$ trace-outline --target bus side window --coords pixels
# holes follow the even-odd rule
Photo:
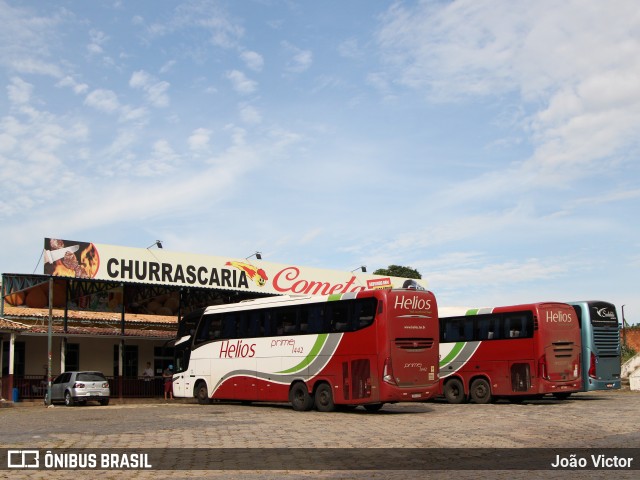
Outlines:
[[[221,336],[221,315],[213,315],[209,326],[208,335],[209,340],[219,339]]]
[[[308,333],[323,333],[326,331],[323,325],[324,319],[324,310],[323,305],[314,304],[306,306],[305,310],[307,311],[309,328],[308,329]]]
[[[355,324],[355,329],[359,329],[364,328],[372,324],[374,319],[375,311],[375,299],[364,299],[362,300],[358,300],[355,306],[355,312],[354,316]]]
[[[348,302],[340,302],[333,305],[328,306],[328,311],[332,327],[332,331],[337,332],[344,332],[349,330]]]
[[[220,337],[220,315],[205,315],[200,323],[196,336],[196,342],[205,342],[209,341],[214,340]]]
[[[276,324],[275,319],[273,312],[265,312],[264,321],[264,336],[273,336],[277,334]]]
[[[499,333],[500,332],[498,319],[492,315],[479,315],[478,317],[477,340],[491,340],[500,338]]]
[[[223,322],[222,337],[220,338],[230,339],[237,338],[237,317],[235,313],[226,313],[223,318]]]
[[[238,321],[237,325],[238,329],[237,333],[239,338],[245,338],[249,336],[249,327],[248,323],[249,319],[249,315],[248,312],[238,312]]]
[[[296,310],[298,310],[299,332],[302,334],[306,334],[309,329],[309,319],[308,321],[309,310],[303,307],[301,307]]]
[[[260,313],[256,311],[252,311],[248,313],[249,319],[249,337],[259,337],[263,335],[261,317]]]
[[[509,338],[524,338],[529,336],[527,325],[527,316],[524,314],[512,314],[505,316],[504,323],[505,330],[505,335]]]

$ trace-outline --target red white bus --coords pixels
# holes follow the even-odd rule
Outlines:
[[[571,393],[583,390],[580,367],[581,335],[577,316],[572,306],[562,303],[537,303],[521,305],[467,310],[464,315],[440,317],[440,372],[442,393],[449,403],[462,403],[470,399],[475,403],[487,403],[500,396],[519,402],[527,397],[540,398],[546,394],[552,394],[559,399],[567,398]]]
[[[438,374],[438,320],[436,299],[432,293],[426,290],[401,289],[397,290],[372,290],[326,296],[274,297],[209,307],[186,315],[180,322],[175,347],[174,397],[195,397],[203,405],[218,400],[290,402],[295,410],[304,411],[314,408],[320,411],[333,411],[337,405],[363,406],[369,411],[377,411],[386,403],[428,400],[439,393]]]

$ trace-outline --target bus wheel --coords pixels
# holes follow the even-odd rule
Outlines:
[[[445,383],[443,391],[444,396],[448,403],[453,404],[458,404],[466,402],[466,396],[464,392],[464,388],[462,382],[456,378],[452,378]]]
[[[564,400],[570,397],[571,393],[572,392],[555,392],[557,393],[553,393],[553,397],[556,399],[560,400]]]
[[[376,412],[380,410],[382,408],[383,404],[384,403],[376,403],[374,404],[365,404],[364,407],[367,412]]]
[[[208,395],[208,390],[205,382],[199,382],[196,386],[195,395],[199,404],[204,405],[210,404],[211,400]]]
[[[473,381],[470,388],[470,396],[474,403],[479,404],[486,404],[491,402],[492,398],[490,387],[489,383],[484,379],[480,378]]]
[[[289,400],[292,406],[295,411],[306,411],[310,410],[313,406],[313,399],[308,392],[306,385],[302,382],[296,382],[291,388],[289,394]]]
[[[330,386],[326,383],[321,383],[318,387],[315,393],[315,405],[317,410],[321,412],[331,412],[335,410],[335,406],[332,395],[332,390]]]

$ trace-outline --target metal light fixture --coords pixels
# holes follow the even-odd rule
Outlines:
[[[261,260],[262,258],[261,252],[256,251],[256,252],[251,255],[245,258],[247,259],[247,260],[252,257],[255,256],[257,260]]]
[[[154,246],[157,246],[157,248],[162,249],[163,247],[162,242],[160,240],[156,240],[155,242],[148,247],[146,248],[148,249]]]
[[[351,270],[352,273],[356,271],[356,270],[360,270],[364,273],[366,273],[367,269],[366,271],[366,266],[360,266],[353,270]]]

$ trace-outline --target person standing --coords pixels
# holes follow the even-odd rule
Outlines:
[[[151,362],[147,362],[145,370],[143,371],[144,387],[145,395],[152,396],[154,389],[151,387],[153,386],[152,381],[154,377],[154,372],[151,366]]]
[[[147,361],[145,370],[143,372],[143,376],[145,380],[149,380],[154,377],[154,372],[151,366],[151,362],[148,362]]]
[[[173,365],[169,365],[167,369],[165,369],[163,373],[164,385],[164,397],[166,401],[169,396],[169,399],[173,399]]]

